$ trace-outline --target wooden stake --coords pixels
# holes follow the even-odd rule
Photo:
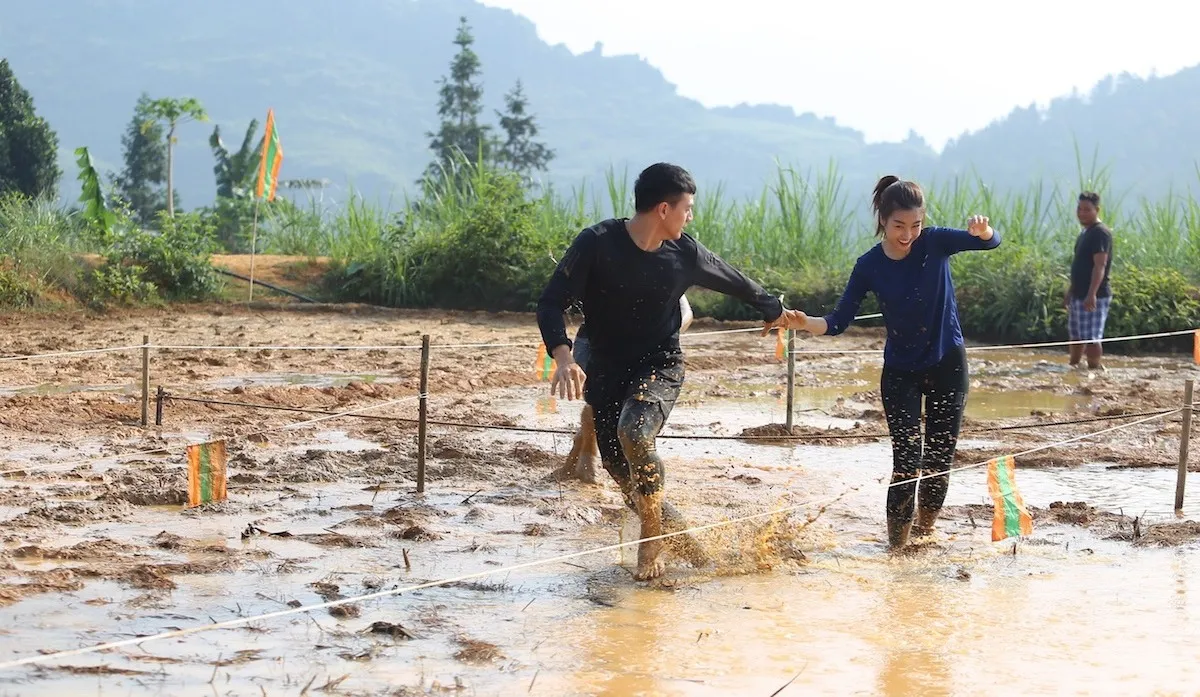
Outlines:
[[[791,435],[793,427],[795,372],[795,361],[794,330],[788,329],[787,334],[788,368],[787,381],[787,390],[786,401],[787,405],[786,426],[788,434]]]
[[[428,378],[430,359],[430,335],[422,335],[421,360],[419,390],[418,458],[417,475],[417,493],[424,493],[425,485],[426,443],[427,421],[427,398]]]
[[[143,335],[142,360],[141,387],[141,417],[140,422],[143,427],[148,425],[149,399],[149,335]]]
[[[1194,382],[1191,378],[1185,381],[1184,406],[1182,417],[1182,428],[1181,432],[1175,500],[1175,511],[1179,513],[1183,508],[1184,496],[1186,480],[1193,405],[1193,394]]]
[[[256,195],[252,229],[252,236],[250,274],[248,302],[252,302],[253,298],[254,279],[255,269],[256,243],[257,226],[259,210],[260,200]]]
[[[156,426],[161,426],[163,419],[163,411],[165,394],[165,390],[160,384],[157,388],[156,395],[155,422]]]

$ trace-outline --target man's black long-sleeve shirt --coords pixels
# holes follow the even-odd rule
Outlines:
[[[678,240],[664,242],[656,251],[648,252],[639,248],[627,232],[625,219],[608,219],[582,231],[563,256],[538,302],[537,319],[542,338],[549,352],[564,344],[571,346],[562,313],[572,304],[581,301],[594,357],[629,366],[654,350],[677,349],[681,316],[679,299],[691,286],[699,286],[734,297],[757,309],[767,322],[776,319],[783,311],[782,303],[686,233]]]

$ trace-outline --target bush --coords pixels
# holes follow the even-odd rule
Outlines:
[[[39,295],[39,288],[37,282],[26,275],[10,267],[0,265],[0,306],[8,308],[24,308],[33,306],[36,302]]]
[[[956,255],[952,262],[952,274],[955,284],[960,324],[965,335],[977,340],[996,342],[1036,342],[1066,339],[1066,313],[1063,301],[1070,262],[1060,258],[1048,257],[1029,247],[1003,246],[997,250],[986,252],[969,252]]]
[[[218,275],[211,265],[211,255],[215,247],[211,224],[196,213],[178,214],[172,218],[160,212],[158,234],[134,228],[120,237],[106,255],[106,266],[113,268],[130,266],[139,268],[138,277],[154,286],[161,297],[167,300],[200,300],[212,297],[219,287]],[[124,278],[132,283],[133,272],[123,272]]]
[[[535,206],[527,200],[518,175],[490,171],[476,182],[473,195],[460,216],[440,234],[428,234],[415,239],[409,250],[405,264],[413,298],[418,303],[456,309],[531,310],[554,267],[548,255],[541,254],[536,244]]]
[[[104,309],[111,305],[128,306],[157,301],[159,297],[154,284],[146,280],[144,267],[134,265],[117,265],[99,266],[89,272],[82,300],[95,309]]]
[[[404,213],[388,222],[374,211],[354,206],[337,223],[348,228],[338,234],[340,249],[332,266],[331,287],[342,298],[390,305],[485,310],[531,310],[555,266],[550,251],[561,246],[539,236],[538,205],[528,200],[519,175],[479,166],[467,176],[456,178],[453,188],[432,190],[426,199],[408,206]]]

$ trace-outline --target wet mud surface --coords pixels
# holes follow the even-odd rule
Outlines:
[[[633,549],[611,550],[517,572],[504,568],[627,541],[637,529],[604,471],[597,486],[553,478],[570,446],[570,435],[430,425],[423,495],[417,495],[417,427],[415,421],[419,352],[261,350],[233,352],[153,351],[150,382],[175,396],[311,410],[287,412],[166,400],[162,427],[140,427],[139,352],[5,363],[0,415],[0,613],[0,660],[362,596],[499,568],[497,573],[192,636],[3,671],[0,681],[13,694],[59,694],[100,684],[102,694],[189,694],[210,682],[240,694],[508,694],[596,694],[571,682],[554,628],[625,608],[644,591],[678,599],[726,584],[834,573],[846,559],[891,563],[882,548],[881,484],[890,464],[875,356],[798,356],[795,424],[789,438],[783,423],[784,366],[773,357],[774,339],[738,333],[688,340],[688,380],[665,434],[724,436],[723,440],[663,439],[669,497],[695,525],[750,516],[748,521],[696,533],[716,562],[699,570],[671,551],[668,577],[649,586],[631,581]],[[532,317],[515,315],[363,311],[333,313],[204,307],[113,316],[5,317],[0,355],[14,355],[139,342],[144,331],[157,343],[414,344],[428,331],[436,344],[537,341]],[[971,362],[972,390],[956,467],[1120,425],[1127,420],[1080,421],[1178,408],[1192,365],[1182,356],[1112,358],[1106,374],[1075,373],[1045,354],[992,352]],[[434,349],[430,379],[430,419],[461,424],[572,431],[579,405],[549,398],[533,370],[535,348]],[[1013,548],[1062,548],[1063,554],[1188,548],[1200,538],[1200,524],[1079,499],[1041,500],[1036,480],[1026,492],[1038,532]],[[1018,469],[1172,473],[1178,459],[1180,418],[1174,414],[1140,426],[1017,458]],[[965,503],[952,496],[937,537],[916,556],[1012,554],[990,542],[991,503]],[[188,509],[185,444],[209,438],[228,439],[228,500]],[[797,348],[881,348],[880,333],[866,328],[838,340],[807,338]],[[323,414],[371,406],[375,420],[335,418],[294,426]],[[701,688],[668,682],[649,694],[707,694]],[[692,332],[729,327],[698,322]]]

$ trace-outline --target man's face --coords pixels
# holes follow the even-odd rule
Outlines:
[[[1079,200],[1077,207],[1077,219],[1082,226],[1088,227],[1094,224],[1098,221],[1098,208],[1091,201],[1085,200]]]
[[[694,195],[690,194],[685,194],[673,204],[664,202],[659,205],[659,211],[663,226],[667,233],[667,239],[674,240],[680,239],[684,229],[693,219]]]

